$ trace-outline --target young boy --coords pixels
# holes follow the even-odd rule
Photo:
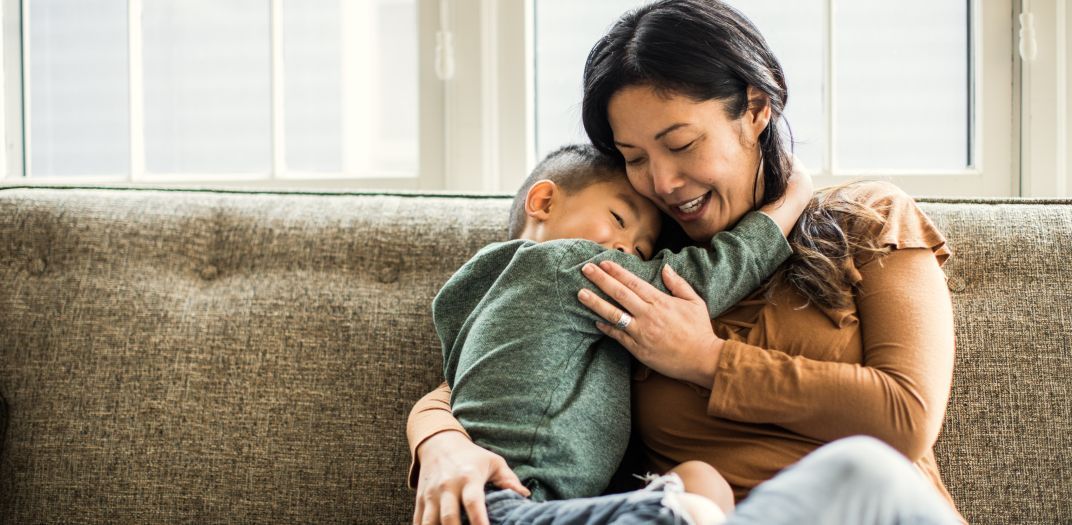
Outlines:
[[[583,265],[611,259],[665,292],[660,276],[663,265],[669,265],[705,298],[712,319],[757,288],[792,252],[785,238],[810,197],[810,183],[791,184],[783,205],[747,214],[732,231],[718,233],[707,247],[689,247],[678,253],[653,251],[662,224],[657,208],[631,187],[623,171],[613,160],[587,145],[571,145],[553,152],[534,169],[515,198],[510,217],[510,241],[485,246],[448,280],[433,302],[433,317],[444,351],[444,375],[452,390],[452,412],[476,443],[503,456],[532,494],[533,502],[591,497],[602,493],[621,460],[630,435],[629,353],[623,349],[596,351],[602,334],[594,324],[599,318],[576,300],[577,292],[584,287],[602,295],[580,272]],[[680,471],[690,493],[689,478],[705,477],[697,465],[685,465]],[[729,494],[729,486],[718,476],[723,492]]]

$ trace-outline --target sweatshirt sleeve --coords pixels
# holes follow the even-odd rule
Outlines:
[[[414,406],[409,415],[407,422],[407,437],[411,458],[408,478],[409,488],[416,488],[420,467],[415,450],[425,441],[436,434],[447,431],[459,431],[468,438],[468,434],[453,415],[450,405],[451,390],[445,381],[438,387],[421,398]]]
[[[820,361],[734,341],[725,342],[713,382],[707,412],[712,416],[753,423],[777,424],[801,434],[825,441],[858,434],[873,435],[898,449],[915,462],[935,443],[949,398],[954,357],[953,308],[940,265],[949,254],[944,239],[906,196],[895,196],[885,208],[891,214],[876,240],[892,249],[888,255],[860,264],[856,304],[863,350],[861,363]]]
[[[563,259],[558,271],[559,289],[564,304],[583,317],[595,320],[601,319],[575,299],[580,288],[587,288],[607,300],[613,301],[584,276],[581,270],[584,264],[611,260],[663,292],[668,292],[661,278],[663,265],[669,265],[694,288],[705,301],[711,317],[716,317],[745,297],[764,282],[784,262],[792,255],[792,250],[777,224],[768,216],[760,212],[750,212],[731,230],[720,232],[713,237],[708,247],[688,247],[677,253],[664,250],[648,261],[625,253],[600,248],[593,243],[575,243],[572,247],[575,257]]]
[[[759,212],[750,212],[732,230],[720,232],[713,237],[709,249],[690,247],[676,254],[668,254],[666,262],[687,281],[706,302],[711,318],[715,318],[755,290],[792,255],[792,250],[778,225],[766,214]]]

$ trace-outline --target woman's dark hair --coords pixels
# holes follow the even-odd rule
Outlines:
[[[749,107],[748,88],[753,87],[766,95],[772,117],[758,138],[762,159],[764,192],[754,209],[782,198],[793,169],[792,134],[783,114],[789,93],[781,66],[757,28],[740,12],[719,0],[660,0],[625,13],[593,47],[585,63],[582,123],[594,147],[615,158],[623,158],[615,146],[608,115],[608,102],[622,88],[647,85],[660,94],[685,96],[697,101],[718,100],[724,104],[729,119],[739,119]],[[851,185],[821,191],[813,198],[789,238],[795,254],[780,270],[781,278],[801,291],[807,299],[825,307],[844,307],[852,304],[856,276],[853,257],[881,255],[885,250],[875,244],[871,233],[885,221],[883,215],[870,204],[856,202],[857,188]]]
[[[622,158],[615,145],[608,117],[608,104],[612,96],[623,88],[640,85],[651,87],[659,92],[686,96],[696,101],[717,100],[723,102],[729,119],[739,119],[749,107],[747,88],[751,86],[766,94],[771,110],[770,122],[759,138],[759,146],[762,153],[764,193],[755,207],[775,201],[784,195],[792,166],[792,136],[787,125],[785,138],[780,125],[788,95],[782,68],[761,34],[748,18],[732,7],[718,0],[663,0],[646,5],[624,14],[590,51],[585,65],[582,110],[583,125],[593,145],[609,155]]]

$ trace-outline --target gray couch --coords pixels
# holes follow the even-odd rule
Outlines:
[[[406,415],[414,401],[440,381],[440,357],[428,306],[439,285],[480,246],[501,238],[509,200],[501,196],[288,193],[7,187],[0,189],[0,391],[10,408],[6,434],[0,453],[0,523],[232,522],[405,523],[410,519],[412,492],[404,486],[408,456],[404,433]],[[957,356],[952,398],[937,452],[944,478],[966,517],[973,523],[1072,523],[1072,235],[1072,202],[923,200],[922,206],[949,237],[955,255],[945,267],[956,310]]]

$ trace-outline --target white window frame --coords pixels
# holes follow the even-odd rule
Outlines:
[[[1014,77],[1013,44],[1014,0],[971,0],[973,26],[970,32],[973,41],[971,65],[974,71],[974,135],[971,167],[961,170],[850,170],[837,167],[835,128],[837,107],[835,103],[837,59],[833,39],[837,37],[829,29],[835,26],[836,2],[853,0],[825,0],[825,25],[827,57],[826,85],[831,86],[826,93],[828,109],[824,166],[808,166],[814,176],[817,186],[827,186],[864,178],[869,179],[889,180],[914,195],[942,196],[964,195],[977,196],[1003,196],[1020,195],[1020,183],[1018,157],[1019,133],[1014,124],[1015,109],[1013,87],[1019,80]],[[517,126],[532,128],[531,114],[516,112],[512,119],[527,121]],[[532,47],[531,32],[517,35],[513,38],[527,38],[526,45]],[[525,14],[532,18],[531,0]],[[531,169],[535,159],[529,157],[526,166]],[[532,92],[531,70],[527,88]],[[1064,0],[1032,0],[1060,2]],[[532,142],[531,131],[528,140]]]
[[[231,180],[202,176],[189,180],[139,181],[138,185],[168,185],[287,187],[325,186],[330,187],[473,191],[512,193],[535,163],[534,145],[533,0],[418,0],[420,127],[420,173],[416,179],[362,179],[291,173],[278,169],[284,163],[273,154],[273,177],[267,180]],[[1072,139],[1067,132],[1070,89],[1067,73],[1072,51],[1066,32],[1072,25],[1072,11],[1063,0],[971,0],[973,49],[972,64],[975,74],[973,163],[968,169],[955,171],[842,170],[835,166],[811,167],[818,185],[834,184],[857,178],[888,179],[915,195],[944,196],[1004,196],[1069,197],[1072,186],[1067,155]],[[34,184],[46,182],[38,177],[22,177],[22,120],[19,0],[2,0],[1,24],[4,30],[2,99],[4,147],[0,161],[7,168],[4,183]],[[1023,9],[1036,15],[1034,37],[1039,53],[1030,61],[1022,61],[1017,50],[1019,26],[1016,18]],[[445,28],[453,37],[454,76],[444,79],[436,78],[436,32]],[[852,0],[827,0],[827,27],[833,27],[835,2]],[[69,184],[98,182],[88,177],[68,177],[54,182]],[[835,91],[834,68],[829,68],[827,80]],[[280,132],[273,127],[273,145],[281,140]],[[829,62],[836,67],[836,58],[830,50]],[[837,158],[828,150],[826,163]],[[279,103],[277,91],[273,93],[274,105]]]
[[[272,92],[271,169],[263,173],[149,173],[145,166],[142,55],[142,0],[128,0],[130,108],[130,172],[126,174],[52,177],[28,176],[32,171],[29,152],[33,146],[25,124],[30,118],[29,79],[23,63],[32,59],[32,50],[21,32],[31,15],[32,2],[28,0],[0,0],[3,58],[2,84],[3,140],[6,155],[0,160],[6,168],[0,179],[4,184],[56,185],[89,184],[183,187],[300,187],[367,188],[406,190],[442,189],[444,185],[443,165],[445,128],[443,119],[445,86],[434,74],[434,40],[439,21],[433,2],[417,0],[419,130],[419,166],[416,174],[371,172],[358,168],[357,158],[364,151],[384,146],[371,137],[364,141],[345,131],[350,123],[359,121],[362,108],[343,97],[343,171],[306,173],[288,168],[285,156],[285,109],[282,37],[282,0],[269,0]],[[370,18],[360,12],[368,3],[344,1],[340,3],[342,19],[359,23]],[[357,82],[356,66],[344,56],[348,46],[343,43],[343,93],[348,83]],[[343,39],[359,32],[343,31]]]
[[[972,16],[970,59],[974,76],[973,99],[972,159],[970,166],[961,170],[849,170],[837,166],[835,121],[837,117],[836,93],[838,87],[836,81],[837,60],[834,39],[838,36],[829,29],[835,26],[836,2],[849,0],[826,0],[827,63],[826,92],[828,110],[825,165],[815,171],[816,186],[834,185],[857,179],[889,180],[912,195],[993,197],[1019,195],[1019,173],[1014,159],[1018,144],[1014,126],[1013,75],[1012,0],[971,0],[969,4]]]
[[[1021,44],[1016,55],[1020,88],[1019,110],[1022,152],[1020,163],[1023,196],[1040,198],[1053,197],[1072,197],[1072,174],[1069,170],[1069,151],[1072,146],[1072,136],[1068,133],[1069,111],[1069,100],[1072,96],[1068,79],[1072,50],[1069,32],[1072,28],[1072,11],[1065,0],[1015,0],[1014,11],[1030,22],[1022,26],[1021,17],[1017,17],[1015,28]]]

